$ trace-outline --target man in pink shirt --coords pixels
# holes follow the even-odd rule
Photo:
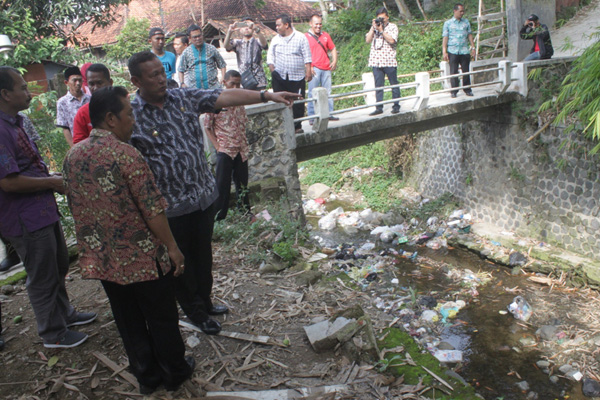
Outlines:
[[[108,87],[113,85],[109,69],[103,64],[92,64],[87,68],[85,73],[90,91],[93,93],[99,89],[104,87]],[[78,110],[73,123],[73,145],[88,138],[92,129],[89,111],[89,103],[87,103]]]
[[[327,32],[322,31],[322,16],[315,14],[310,19],[310,30],[305,34],[308,40],[312,57],[312,72],[313,78],[308,84],[308,98],[312,98],[312,90],[317,87],[325,87],[330,95],[331,91],[331,71],[335,70],[337,66],[337,59],[338,55],[335,45]],[[314,115],[314,102],[307,102],[308,111],[308,115]],[[329,98],[329,112],[333,111],[333,100]],[[330,116],[329,121],[338,121],[338,117]],[[331,52],[331,60],[328,53]]]

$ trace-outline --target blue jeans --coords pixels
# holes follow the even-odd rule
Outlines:
[[[375,83],[375,87],[380,87],[384,86],[385,80],[385,75],[387,75],[390,85],[398,85],[397,71],[397,67],[372,67]],[[392,88],[392,99],[400,98],[400,88],[396,87],[397,88]],[[379,102],[383,101],[383,97],[384,91],[380,90],[376,92],[376,101]],[[399,102],[393,103],[393,108],[400,108]],[[383,110],[383,105],[377,105],[375,109]]]
[[[540,52],[538,51],[539,52],[534,52],[529,54],[523,61],[527,61],[540,60],[541,58]]]
[[[312,92],[314,88],[318,87],[322,87],[327,89],[329,96],[331,93],[331,70],[324,70],[314,67],[314,74],[311,81],[308,84],[308,98],[312,98]],[[310,100],[307,104],[308,115],[314,115],[314,102]],[[329,107],[329,111],[332,112],[333,110],[333,99],[328,99]]]

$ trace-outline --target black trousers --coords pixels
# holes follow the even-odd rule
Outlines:
[[[375,87],[380,87],[385,86],[385,76],[387,75],[390,85],[398,85],[397,67],[372,67],[375,83]],[[400,88],[396,87],[397,88],[392,88],[392,99],[400,98],[401,95]],[[376,91],[376,101],[379,102],[383,101],[384,93],[383,89]],[[393,103],[393,108],[398,108],[400,107],[398,102]],[[375,109],[383,110],[383,105],[377,105]]]
[[[294,93],[300,93],[304,99],[305,96],[306,86],[305,77],[301,80],[297,81],[290,80],[286,78],[281,77],[278,72],[274,71],[272,73],[272,83],[273,91],[276,92],[286,91]],[[292,110],[294,119],[304,117],[305,113],[305,103],[301,103],[299,104],[294,104]],[[301,122],[295,122],[295,129],[301,129]]]
[[[463,73],[469,72],[470,68],[470,54],[459,55],[448,53],[450,69],[450,74],[453,75],[458,73],[459,64],[462,72]],[[462,77],[463,86],[467,86],[471,84],[470,75],[467,75]],[[451,78],[451,87],[454,88],[459,86],[459,78]],[[465,88],[463,92],[468,93],[472,91],[471,88]],[[459,91],[457,90],[450,92],[455,94]]]
[[[176,299],[184,312],[194,323],[204,322],[209,318],[207,311],[212,305],[211,296],[213,283],[212,270],[212,248],[211,244],[214,222],[214,206],[210,205],[206,210],[200,210],[181,216],[168,218],[169,225],[178,246],[185,258],[185,266],[184,273],[174,278]]]
[[[236,197],[238,205],[238,209],[245,211],[250,211],[249,198],[247,189],[248,185],[248,162],[243,160],[239,152],[233,160],[229,155],[219,152],[217,154],[216,175],[217,187],[219,192],[219,196],[215,204],[217,212],[216,220],[221,220],[225,218],[227,214],[230,200],[231,185],[232,177],[236,190]]]
[[[140,384],[154,388],[162,384],[176,386],[180,384],[190,376],[191,368],[184,359],[185,347],[178,326],[178,313],[172,283],[172,273],[155,280],[125,285],[120,285],[113,282],[101,281],[110,302],[115,321],[129,359],[130,368]]]

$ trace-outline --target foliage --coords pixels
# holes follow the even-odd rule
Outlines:
[[[116,43],[104,46],[107,56],[119,60],[126,60],[133,54],[140,51],[148,50],[149,46],[147,39],[147,33],[150,27],[150,21],[146,18],[141,19],[129,18],[117,38]]]
[[[563,80],[560,91],[555,101],[551,99],[542,104],[539,110],[540,112],[553,109],[558,113],[553,121],[553,125],[567,124],[566,134],[576,128],[579,122],[585,126],[583,132],[584,136],[598,143],[591,151],[592,155],[600,150],[600,41],[596,41],[593,45],[587,48],[580,57],[575,60],[571,70]],[[600,38],[600,31],[594,35]]]
[[[374,10],[366,10],[348,9],[350,10],[339,11],[331,15],[324,24],[323,30],[329,33],[334,41],[340,43],[346,43],[355,37],[359,37],[364,40],[364,36],[370,28],[372,19],[374,18]]]
[[[258,264],[267,259],[270,253],[274,253],[290,265],[299,255],[297,246],[304,244],[308,237],[308,233],[302,223],[290,215],[286,201],[283,199],[278,202],[272,202],[259,206],[265,209],[272,218],[270,221],[260,217],[251,223],[249,216],[244,216],[234,210],[230,210],[226,219],[215,223],[213,238],[216,242],[220,242],[225,251],[233,251],[244,254],[245,261],[251,264]]]
[[[0,11],[13,13],[20,17],[12,21],[16,23],[18,19],[22,17],[23,13],[30,13],[32,19],[32,27],[35,32],[34,37],[40,40],[47,38],[55,37],[59,40],[79,44],[74,31],[82,25],[88,23],[94,28],[104,26],[113,21],[113,14],[117,6],[121,4],[128,4],[130,0],[88,0],[84,1],[70,0],[3,0],[0,4]],[[8,26],[3,23],[2,27]],[[31,44],[22,43],[27,46]]]
[[[31,11],[27,9],[18,11],[12,8],[0,9],[0,26],[3,28],[1,33],[9,36],[15,45],[15,48],[10,57],[4,59],[3,64],[17,68],[21,68],[31,63],[39,62],[43,60],[52,60],[56,61],[69,62],[73,60],[73,55],[69,50],[65,48],[61,39],[55,36],[43,37],[39,37]]]
[[[441,215],[448,215],[454,210],[458,208],[459,204],[451,193],[444,193],[443,195],[422,205],[416,205],[414,209],[410,209],[406,210],[406,214],[402,216],[408,219],[414,217],[420,220],[424,221],[434,214]]]

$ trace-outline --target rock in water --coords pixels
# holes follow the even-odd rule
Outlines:
[[[583,381],[583,386],[582,391],[585,397],[600,397],[600,384],[599,382],[592,379],[586,378]]]

